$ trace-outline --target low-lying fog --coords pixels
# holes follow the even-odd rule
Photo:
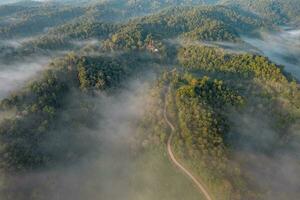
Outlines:
[[[81,126],[75,131],[69,134],[63,134],[69,130],[64,126],[55,131],[61,132],[58,137],[51,138],[42,146],[46,149],[55,147],[64,149],[64,146],[75,146],[78,144],[68,143],[71,139],[68,135],[75,137],[82,138],[79,147],[84,148],[90,152],[83,158],[77,162],[72,164],[66,163],[64,165],[46,170],[32,172],[11,177],[12,187],[4,192],[14,198],[10,199],[26,200],[31,199],[56,200],[153,200],[157,199],[172,200],[198,200],[199,196],[197,190],[193,187],[191,182],[173,167],[167,158],[166,154],[162,155],[158,152],[152,152],[146,153],[135,150],[135,137],[139,127],[139,121],[143,117],[146,110],[153,100],[149,90],[151,86],[151,80],[144,81],[138,80],[132,80],[126,88],[113,95],[101,94],[94,97],[83,97],[84,101],[93,102],[97,116],[97,126],[92,128]],[[80,116],[80,109],[75,107],[70,102],[70,108],[63,113],[63,118],[76,116]],[[15,197],[14,192],[22,194]],[[93,138],[92,142],[86,138]],[[65,144],[63,147],[56,144]],[[26,197],[24,194],[31,194]]]
[[[233,154],[235,158],[243,163],[243,167],[246,171],[254,185],[258,186],[264,190],[262,190],[265,196],[264,200],[295,200],[299,199],[300,191],[299,193],[300,177],[299,173],[300,167],[299,163],[300,141],[299,135],[300,131],[298,124],[288,130],[292,141],[286,144],[283,140],[278,146],[278,132],[275,131],[269,121],[269,117],[264,113],[258,113],[260,112],[250,114],[248,110],[245,113],[231,117],[233,124],[233,133],[242,136],[238,139],[234,136],[234,140],[236,140],[232,145],[238,148]]]
[[[244,41],[250,44],[260,50],[264,55],[268,57],[274,62],[281,65],[284,65],[286,70],[299,80],[300,78],[300,29],[283,29],[277,33],[261,33],[261,38],[257,38],[243,37]]]
[[[44,69],[49,61],[49,58],[39,58],[33,59],[32,57],[32,59],[22,62],[20,62],[12,64],[4,64],[0,63],[0,100],[10,94],[9,93],[22,87],[23,87],[25,82],[32,78],[36,76],[38,72]]]
[[[295,199],[299,199],[299,187],[300,183],[299,168],[299,153],[300,148],[299,129],[299,124],[287,131],[291,132],[292,142],[279,146],[275,144],[278,139],[278,134],[269,123],[270,118],[264,113],[257,113],[249,116],[250,111],[244,114],[231,118],[238,128],[237,132],[246,138],[238,142],[241,148],[236,152],[237,158],[247,164],[244,166],[255,183],[257,185],[267,190],[265,198],[269,200]],[[244,41],[256,48],[263,54],[268,57],[271,61],[284,66],[286,71],[290,73],[300,81],[300,30],[292,29],[284,29],[276,33],[262,33],[260,38],[243,37]]]
[[[39,37],[26,37],[28,38],[23,38],[7,40],[0,40],[0,100],[6,97],[11,92],[19,89],[23,86],[27,84],[24,83],[32,78],[38,77],[38,73],[44,70],[48,65],[52,58],[59,57],[65,55],[69,51],[59,50],[45,50],[41,49],[42,54],[39,52],[24,56],[18,56],[18,50],[24,48],[28,42],[33,41]],[[84,41],[73,44],[75,45],[84,45],[97,43],[95,39],[90,41]]]

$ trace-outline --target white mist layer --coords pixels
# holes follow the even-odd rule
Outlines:
[[[24,86],[27,81],[36,76],[39,71],[43,70],[49,61],[49,59],[45,58],[43,59],[39,59],[28,61],[26,61],[22,63],[17,63],[8,65],[0,63],[0,100],[4,98],[8,95],[13,91],[18,89]]]
[[[14,181],[13,190],[30,194],[34,193],[38,199],[49,200],[99,200],[151,200],[155,199],[174,200],[188,199],[189,200],[195,200],[199,199],[198,192],[187,178],[177,172],[166,157],[158,152],[154,153],[136,152],[135,146],[136,134],[139,128],[140,119],[144,116],[147,109],[153,100],[150,90],[151,84],[146,81],[133,80],[129,83],[126,89],[121,90],[114,95],[108,95],[101,93],[95,97],[84,97],[88,102],[92,102],[98,117],[97,122],[97,127],[92,128],[80,126],[77,131],[72,133],[73,137],[77,135],[82,135],[82,143],[87,142],[86,137],[91,136],[95,142],[87,147],[90,153],[76,163],[70,164],[66,161],[66,166],[55,167],[48,170],[40,171],[18,175],[12,178]],[[46,147],[53,148],[53,143],[59,142],[64,143],[72,138],[64,136],[65,127],[61,127],[62,134],[58,141],[54,138],[50,138],[45,143]],[[63,116],[80,116],[79,111],[71,103],[70,108],[66,110]],[[28,200],[28,198],[22,196],[17,200]],[[78,97],[71,95],[71,99]],[[151,74],[149,79],[154,79]]]
[[[239,114],[231,119],[235,125],[233,129],[237,133],[241,135],[243,139],[237,140],[234,144],[238,150],[234,152],[234,157],[242,163],[247,172],[248,176],[252,179],[253,183],[263,189],[265,193],[265,200],[281,200],[285,199],[296,200],[299,196],[300,175],[299,174],[300,167],[299,163],[300,141],[299,133],[300,135],[299,126],[291,127],[289,131],[293,138],[291,142],[287,143],[283,142],[281,143],[285,145],[278,145],[278,135],[269,123],[269,116],[266,116],[262,113],[250,114],[250,112],[246,112],[243,114]]]
[[[244,41],[252,45],[258,49],[266,56],[271,60],[277,64],[284,65],[286,70],[299,80],[300,78],[300,30],[282,30],[281,32],[273,34],[263,33],[261,35],[261,39],[255,38],[243,37]]]

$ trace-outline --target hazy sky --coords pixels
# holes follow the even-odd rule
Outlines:
[[[2,4],[6,4],[19,2],[22,1],[27,1],[25,0],[0,0],[0,6]],[[26,0],[29,1],[37,1],[41,2],[46,1],[54,1],[52,0]],[[55,0],[58,1],[60,0]]]

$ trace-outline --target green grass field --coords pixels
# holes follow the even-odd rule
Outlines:
[[[153,199],[162,200],[201,200],[203,199],[200,192],[197,190],[190,180],[172,165],[168,158],[167,153],[163,150],[151,150],[144,153],[137,161],[135,165],[136,169],[136,172],[132,178],[132,184],[133,188],[132,199],[137,200],[155,200]]]

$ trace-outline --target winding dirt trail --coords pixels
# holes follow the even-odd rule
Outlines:
[[[167,148],[168,154],[172,162],[185,174],[191,179],[201,192],[204,196],[205,196],[206,200],[213,200],[209,193],[208,192],[203,185],[203,184],[200,183],[195,176],[193,176],[191,172],[190,172],[182,165],[180,163],[176,158],[172,150],[171,144],[173,135],[174,135],[175,130],[175,126],[170,122],[167,116],[167,103],[166,105],[167,99],[166,101],[167,95],[165,99],[164,113],[164,117],[167,124],[168,124],[172,131],[168,139],[167,146]]]

